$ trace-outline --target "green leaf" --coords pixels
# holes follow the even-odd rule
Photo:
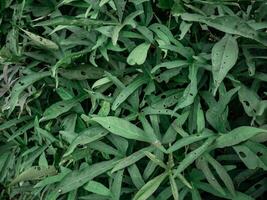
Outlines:
[[[123,16],[124,8],[125,10],[126,1],[122,0],[114,0],[114,4],[115,4],[117,10],[117,14],[119,18],[120,23],[121,21]]]
[[[217,130],[221,132],[227,132],[227,131],[229,128],[229,123],[227,118],[228,116],[228,105],[232,98],[235,94],[238,90],[239,92],[240,87],[238,87],[228,91],[223,95],[221,95],[219,101],[209,106],[209,108],[206,113],[206,118],[210,125]]]
[[[43,116],[40,120],[41,121],[45,121],[57,118],[59,116],[67,112],[72,108],[77,105],[81,102],[86,99],[88,95],[84,95],[76,97],[75,97],[71,99],[67,100],[60,101],[54,104],[49,107],[44,111]]]
[[[58,45],[54,42],[50,40],[43,37],[37,35],[28,31],[21,29],[36,45],[47,48],[48,49],[54,50],[58,50],[59,49]]]
[[[262,42],[266,45],[266,43],[262,40],[258,34],[258,32],[254,30],[251,26],[248,25],[246,21],[236,16],[231,16],[227,15],[223,16],[218,16],[211,18],[206,17],[196,14],[183,13],[181,16],[183,20],[193,22],[199,22],[207,24],[207,25],[226,33],[239,35],[248,38],[253,39],[257,41]]]
[[[203,172],[207,180],[212,187],[219,192],[224,196],[226,195],[224,190],[213,174],[208,165],[208,162],[203,158],[205,157],[200,157],[197,161],[197,165],[199,169]]]
[[[114,101],[112,106],[112,110],[116,110],[132,93],[144,84],[148,82],[148,78],[143,76],[140,76],[138,77],[126,87],[122,89],[122,90],[118,95]]]
[[[213,46],[212,51],[212,71],[215,88],[214,93],[217,89],[230,70],[235,64],[238,58],[238,46],[237,42],[235,38],[229,35],[225,35],[222,39]]]
[[[209,132],[205,132],[204,130],[204,132],[200,134],[196,134],[188,136],[182,138],[177,140],[167,151],[169,153],[179,150],[181,148],[196,142],[207,138],[213,135],[213,134]]]
[[[212,136],[206,140],[202,145],[193,151],[186,155],[186,156],[179,164],[177,168],[174,173],[174,176],[176,176],[183,171],[191,164],[200,156],[206,151],[207,151],[212,143],[215,139],[215,137],[212,137]]]
[[[178,60],[176,61],[172,61],[164,62],[155,66],[151,71],[151,73],[154,73],[159,69],[163,67],[169,69],[177,68],[186,66],[187,64],[188,66],[188,61],[182,60]]]
[[[76,138],[72,141],[67,150],[63,156],[65,157],[71,154],[75,149],[78,145],[83,145],[88,144],[95,141],[100,139],[107,135],[107,131],[104,129],[100,127],[91,127],[87,129],[86,129],[80,133],[79,134]]]
[[[165,172],[147,182],[136,194],[133,199],[134,200],[145,200],[153,194],[157,189],[161,183],[166,177],[167,175],[167,173]]]
[[[57,194],[58,195],[63,194],[76,189],[83,185],[94,178],[104,173],[109,170],[116,164],[117,160],[117,159],[107,161],[99,162],[95,164],[89,166],[79,171],[73,171],[63,178],[56,188],[54,190]]]
[[[117,200],[119,200],[121,196],[121,193],[122,183],[124,170],[119,170],[121,171],[118,171],[115,175],[111,188],[112,195],[112,199]]]
[[[204,156],[206,159],[212,166],[216,171],[219,176],[224,183],[227,188],[234,197],[236,194],[233,181],[232,180],[230,176],[227,172],[224,166],[223,167],[220,163],[207,153],[208,154],[204,154]]]
[[[144,63],[147,57],[147,53],[150,46],[150,44],[148,43],[143,43],[139,45],[133,49],[127,58],[127,63],[130,65],[140,65]]]
[[[23,91],[31,85],[37,81],[38,81],[50,75],[50,72],[41,72],[37,73],[33,73],[23,77],[18,80],[13,87],[11,93],[10,100],[9,100],[7,108],[9,109],[8,112],[8,116],[12,113],[14,109],[18,102],[20,96]]]
[[[43,168],[36,166],[32,167],[29,167],[31,168],[27,169],[20,174],[15,178],[14,178],[10,184],[11,185],[17,184],[18,183],[22,181],[29,181],[42,179],[46,177],[47,176],[51,176],[56,174],[57,172],[57,171],[54,166],[50,166],[47,168]]]
[[[147,152],[144,152],[147,157],[153,162],[161,167],[165,169],[167,168],[167,164],[166,166],[165,164],[162,160],[158,159],[155,155],[151,153],[146,151]]]
[[[118,162],[114,167],[111,172],[113,173],[117,171],[125,168],[135,163],[141,159],[146,156],[145,152],[149,152],[153,150],[155,148],[152,146],[148,146],[150,147],[146,147],[138,151],[131,154],[131,155],[120,160]]]
[[[263,132],[267,132],[267,130],[262,129],[258,128],[245,126],[241,126],[225,134],[223,134],[217,138],[214,144],[214,147],[217,148],[222,148],[226,147],[233,146],[240,143],[245,141],[258,134]]]
[[[61,170],[61,172],[56,175],[47,177],[42,180],[35,185],[34,188],[44,187],[51,184],[61,181],[67,174],[71,172],[71,170],[67,168],[62,167]]]
[[[179,200],[179,195],[177,185],[173,176],[174,175],[169,175],[169,179],[170,183],[173,196],[174,200]]]
[[[243,84],[238,92],[239,99],[247,115],[251,117],[262,116],[267,106],[267,102],[263,100],[262,101],[257,93],[257,92],[249,88],[244,85]]]
[[[109,189],[102,184],[98,182],[92,180],[90,181],[82,187],[86,190],[93,193],[105,196],[110,196],[110,194],[111,194]]]
[[[150,138],[149,139],[144,131],[128,121],[124,119],[117,118],[117,117],[108,116],[106,117],[93,117],[92,120],[98,123],[110,132],[116,135],[118,135],[128,139],[132,139],[142,141],[149,142],[151,141]]]
[[[60,69],[59,72],[59,74],[63,77],[67,79],[74,80],[82,80],[93,79],[97,79],[101,78],[104,74],[104,70],[98,67],[91,66],[85,65],[83,65],[78,67],[72,68]]]
[[[30,116],[22,116],[22,117],[17,119],[17,118],[12,119],[8,121],[7,121],[4,123],[0,125],[0,131],[2,131],[6,129],[8,129],[12,127],[17,125],[18,124],[29,120],[33,118]]]
[[[239,157],[249,169],[255,169],[259,167],[260,168],[267,170],[267,165],[265,165],[262,161],[254,152],[250,150],[250,148],[244,145],[237,145],[233,147],[235,151],[236,151],[239,156]]]
[[[197,88],[197,74],[198,70],[197,66],[193,64],[193,65],[190,66],[189,71],[189,78],[191,81],[187,87],[185,89],[183,93],[183,95],[178,101],[177,105],[174,110],[176,111],[177,110],[183,108],[192,104],[193,103],[198,91]]]
[[[141,174],[136,164],[132,164],[134,165],[131,165],[127,168],[130,175],[132,181],[134,185],[137,189],[141,189],[144,184],[145,186],[145,183]]]

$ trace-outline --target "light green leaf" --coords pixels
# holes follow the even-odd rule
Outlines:
[[[101,183],[91,180],[92,181],[90,181],[82,187],[86,190],[93,193],[105,196],[110,196],[110,194],[111,194],[109,189]]]
[[[111,188],[112,199],[115,200],[120,200],[121,195],[122,183],[124,170],[119,170],[121,171],[116,172],[116,174],[115,174]]]
[[[169,178],[170,183],[173,196],[174,200],[179,200],[179,195],[177,185],[174,178],[172,174],[171,175],[170,173]]]
[[[150,44],[148,43],[143,43],[139,45],[134,48],[131,52],[127,58],[127,63],[130,65],[140,65],[144,63],[146,59],[148,50],[150,46]]]
[[[122,137],[130,139],[134,139],[136,140],[149,142],[152,141],[148,138],[147,137],[145,132],[141,129],[134,125],[128,121],[124,119],[122,119],[115,117],[110,116],[106,117],[93,117],[92,120],[98,123],[110,132],[116,135],[122,136]]]
[[[214,144],[214,147],[217,148],[222,148],[235,145],[245,141],[258,134],[263,132],[267,132],[267,130],[258,128],[245,126],[241,126],[229,132],[230,133],[223,134],[217,138]]]
[[[141,174],[136,164],[132,164],[134,165],[131,165],[127,168],[130,175],[132,181],[134,185],[137,189],[141,189],[144,184],[145,186],[145,183]]]

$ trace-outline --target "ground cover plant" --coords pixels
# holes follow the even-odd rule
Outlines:
[[[245,1],[214,0],[33,0],[0,0],[0,191],[0,199],[87,200],[146,200],[185,200],[218,199],[245,200],[262,199],[266,198],[267,182],[266,174],[267,166],[267,67],[267,2],[263,0]]]

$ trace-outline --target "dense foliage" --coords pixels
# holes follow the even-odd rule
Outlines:
[[[0,199],[38,199],[51,200],[55,199],[126,200],[167,200],[171,199],[180,200],[221,199],[242,200],[265,199],[267,187],[266,171],[267,167],[267,67],[267,2],[263,0],[248,1],[212,0],[0,0],[0,7],[0,195]]]

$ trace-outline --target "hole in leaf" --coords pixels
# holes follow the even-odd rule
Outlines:
[[[164,94],[163,93],[162,98],[166,98],[166,95]]]
[[[247,155],[243,152],[239,152],[239,155],[243,158],[247,157],[245,156]]]
[[[246,106],[250,106],[249,102],[247,101],[243,101],[243,102]]]
[[[262,185],[258,183],[259,184],[254,185],[255,190],[256,189],[259,189]]]
[[[82,71],[81,70],[81,75],[85,76],[86,74],[86,72]]]
[[[257,152],[256,156],[257,155],[259,157],[260,157],[264,154],[261,152]]]
[[[17,82],[22,86],[25,84],[21,81]]]

